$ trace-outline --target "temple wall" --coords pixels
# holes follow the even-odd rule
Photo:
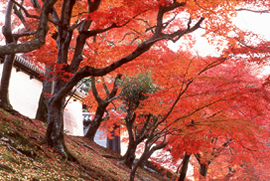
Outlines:
[[[42,89],[42,82],[36,79],[30,79],[30,76],[21,71],[16,72],[16,68],[13,68],[12,71],[9,90],[9,94],[10,102],[14,109],[18,111],[22,114],[29,117],[30,118],[35,118],[36,113],[38,106],[39,99]],[[2,68],[3,64],[1,64],[1,77],[2,75]]]
[[[42,82],[34,78],[30,80],[30,76],[22,71],[15,72],[17,71],[13,67],[10,83],[9,91],[9,95],[10,101],[14,109],[22,114],[31,118],[35,118],[36,112],[38,108],[38,104],[40,96],[42,89]],[[69,135],[83,136],[82,110],[82,103],[78,101],[71,100],[68,104],[64,111],[64,129]],[[0,64],[0,79],[2,76],[3,64]]]
[[[76,136],[84,136],[83,122],[82,115],[82,103],[73,99],[70,99],[64,111],[64,131],[68,134]]]

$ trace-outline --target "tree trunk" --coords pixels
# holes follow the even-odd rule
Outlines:
[[[48,144],[50,146],[54,147],[57,153],[58,152],[59,153],[64,157],[71,160],[76,161],[76,158],[71,155],[67,148],[65,144],[64,137],[64,131],[63,129],[64,125],[64,120],[63,116],[64,111],[65,95],[61,95],[59,99],[55,99],[55,97],[59,96],[58,93],[64,83],[64,81],[60,79],[59,79],[55,81],[54,92],[53,96],[49,99],[48,108],[48,124],[46,134],[44,139],[44,143]]]
[[[1,102],[0,105],[2,108],[8,111],[12,111],[14,109],[13,108],[10,103],[9,98],[9,86],[12,69],[15,59],[15,54],[11,54],[9,55],[5,55],[4,65],[3,68],[1,80],[0,95]],[[11,0],[9,0],[8,3],[5,16],[5,24],[2,28],[2,30],[6,40],[6,44],[8,44],[15,43],[16,42],[13,36],[11,28],[11,15],[14,4]]]
[[[181,171],[180,174],[180,178],[179,176],[178,181],[185,181],[186,175],[188,169],[188,165],[191,154],[189,154],[185,153],[183,158]]]
[[[133,116],[129,113],[126,119],[126,125],[128,132],[129,139],[128,148],[124,156],[124,164],[130,168],[131,170],[134,161],[135,159],[135,154],[138,143],[136,141],[133,134],[132,127],[133,129],[133,124],[135,120],[136,116],[136,114],[132,114]]]
[[[65,144],[64,138],[63,123],[63,113],[64,109],[63,107],[65,100],[65,98],[62,98],[61,101],[57,102],[52,99],[49,104],[48,109],[48,125],[44,141],[44,143],[46,143],[51,146],[55,148],[56,152],[60,153],[61,155],[67,159],[73,160],[75,161],[76,159],[70,153],[67,148]]]
[[[47,122],[48,116],[48,105],[49,97],[52,93],[52,80],[51,82],[52,75],[51,71],[52,71],[51,67],[47,67],[46,70],[44,77],[45,76],[43,83],[43,87],[42,92],[40,96],[38,109],[36,115],[35,119],[45,122]]]
[[[211,163],[207,164],[201,164],[200,162],[200,175],[203,176],[204,180],[205,179],[207,174],[208,169],[208,165]]]
[[[63,129],[63,109],[64,99],[63,99],[59,102],[55,102],[52,100],[49,105],[48,110],[48,126],[45,138],[46,143],[47,143],[52,146],[56,146],[58,147],[60,152],[64,152],[63,148],[62,147],[62,143],[58,143],[60,142],[58,141],[62,142],[63,138],[64,138]]]
[[[144,151],[137,163],[136,163],[130,172],[130,181],[134,181],[135,177],[135,175],[136,171],[139,166],[143,165],[144,161],[147,160],[148,160],[148,158],[152,155],[148,156],[147,152]]]
[[[135,140],[131,141],[129,139],[129,143],[128,148],[124,156],[124,164],[130,168],[131,170],[134,161],[135,159],[135,155],[137,146],[135,142],[133,141]]]
[[[143,165],[145,161],[149,159],[152,154],[156,149],[155,148],[150,150],[150,147],[152,146],[148,146],[147,143],[146,143],[143,154],[141,156],[136,164],[135,164],[130,173],[130,181],[134,181],[135,177],[135,174],[138,167]]]
[[[89,140],[94,141],[94,138],[97,131],[101,123],[101,122],[96,121],[92,120],[89,126],[89,127],[86,132],[85,137],[87,137]]]
[[[143,153],[136,164],[135,164],[130,173],[130,181],[134,181],[135,177],[135,175],[137,168],[143,166],[145,163],[151,156],[155,151],[163,148],[168,144],[165,142],[161,143],[154,146],[150,143],[153,138],[154,137],[150,138],[146,141],[144,151]]]
[[[44,90],[42,90],[39,101],[39,103],[35,119],[45,122],[47,122],[48,114],[48,105],[45,103]]]
[[[91,80],[91,86],[93,95],[95,98],[98,104],[98,106],[96,110],[95,116],[93,120],[87,129],[85,136],[86,137],[93,141],[94,139],[94,137],[102,121],[104,120],[103,117],[104,114],[108,105],[109,105],[112,100],[112,98],[116,95],[117,91],[117,83],[116,85],[117,80],[121,78],[121,74],[118,74],[115,79],[112,91],[110,93],[107,87],[105,82],[104,81],[103,86],[107,93],[107,95],[105,99],[101,99],[99,95],[98,94],[96,87],[95,77],[92,77]]]
[[[115,134],[116,129],[117,130],[119,131],[118,134],[119,135],[120,135],[120,126],[115,124],[112,131],[111,132],[113,139],[111,139],[108,137],[107,136],[107,141],[106,145],[107,143],[106,147],[116,152],[116,153],[121,154],[120,136],[118,136]]]
[[[91,122],[88,129],[87,130],[85,136],[86,137],[92,141],[94,141],[94,138],[97,131],[102,121],[102,118],[104,114],[106,106],[105,107],[105,108],[98,106],[97,110],[96,111],[95,117],[94,118],[92,122],[91,120]]]
[[[9,86],[12,69],[14,62],[15,54],[10,54],[12,55],[6,55],[5,58],[2,74],[1,81],[0,94],[1,104],[0,104],[2,108],[8,111],[12,111],[13,109],[12,105],[10,104],[9,97]]]

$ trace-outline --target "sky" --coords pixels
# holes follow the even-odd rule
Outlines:
[[[235,24],[240,28],[244,30],[245,29],[253,31],[255,33],[259,34],[264,35],[266,39],[270,40],[270,21],[269,23],[270,17],[270,13],[264,13],[262,14],[258,13],[254,13],[246,11],[243,11],[238,13],[237,18],[234,19]]]
[[[248,30],[252,31],[257,34],[263,35],[269,42],[270,40],[270,21],[269,23],[270,17],[270,13],[262,13],[264,14],[259,13],[255,13],[244,11],[239,13],[236,19],[234,21],[237,26],[243,30]],[[270,73],[270,66],[265,66],[262,71],[262,74],[260,75],[269,75]]]
[[[236,26],[242,30],[246,30],[251,31],[256,34],[264,36],[266,40],[270,41],[270,13],[256,13],[248,11],[239,11],[237,15],[233,20],[233,22]],[[219,56],[219,54],[216,50],[214,46],[210,45],[205,37],[201,37],[205,30],[201,29],[197,29],[193,34],[196,38],[196,43],[192,49],[190,50],[195,54],[201,56],[209,56],[207,55],[215,56]],[[270,63],[269,61],[269,66],[265,66],[258,72],[262,72],[257,76],[260,77],[270,74]],[[173,43],[174,42],[169,42],[168,44],[171,49],[175,51],[179,48],[179,44],[183,43],[180,40],[179,42]]]
[[[270,22],[268,23],[270,19],[270,13],[265,13],[263,14],[250,12],[248,11],[241,11],[236,15],[238,16],[233,19],[234,24],[238,27],[243,30],[248,30],[253,32],[257,34],[263,35],[267,40],[270,40]],[[201,56],[214,55],[218,55],[218,52],[216,52],[215,47],[210,45],[207,41],[206,38],[200,36],[204,33],[204,29],[198,29],[192,34],[197,37],[196,38],[197,42],[193,48],[193,51],[197,53]],[[169,42],[169,47],[174,50],[178,50],[178,44],[176,43]],[[181,43],[180,40],[179,43]]]
[[[233,22],[237,25],[237,26],[243,30],[249,30],[259,34],[264,35],[266,39],[270,40],[270,22],[268,23],[270,19],[270,13],[256,13],[245,11],[239,11],[236,18],[235,17]],[[202,56],[209,55],[207,54],[212,54],[216,51],[214,47],[209,45],[206,39],[199,36],[203,34],[204,30],[200,29],[195,31],[194,35],[196,36],[197,42],[194,47],[194,51],[196,51]],[[0,22],[4,23],[4,15],[5,11],[0,5]],[[177,43],[175,44],[171,42],[170,41],[169,45],[172,49],[176,50],[178,47]],[[0,28],[0,33],[2,32],[2,28]]]
[[[247,11],[239,11],[237,15],[234,19],[233,21],[240,29],[245,30],[253,31],[255,33],[265,36],[266,39],[270,41],[270,22],[268,23],[270,19],[270,13],[255,13]],[[193,34],[195,35],[197,42],[193,48],[194,53],[195,53],[201,56],[208,56],[206,55],[218,56],[218,52],[216,52],[215,47],[210,45],[209,44],[206,39],[206,38],[200,36],[204,33],[204,29],[198,29],[200,30],[196,30]],[[177,43],[168,42],[170,48],[174,50],[177,50],[181,41]],[[3,7],[2,9],[0,5],[0,22],[4,23],[4,12]],[[270,73],[270,67],[265,67],[266,71]],[[5,44],[5,40],[1,40],[0,44]],[[2,29],[0,26],[0,34]]]

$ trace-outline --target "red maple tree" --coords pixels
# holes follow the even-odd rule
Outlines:
[[[103,76],[110,73],[112,77],[118,73],[130,75],[134,75],[143,70],[151,69],[153,81],[163,89],[154,93],[147,99],[141,102],[143,106],[136,110],[136,114],[146,115],[150,114],[158,118],[149,132],[150,134],[145,141],[145,151],[138,165],[148,158],[152,148],[156,149],[160,145],[167,144],[168,138],[177,133],[187,139],[189,143],[196,143],[194,149],[198,151],[201,143],[207,143],[206,137],[211,138],[217,137],[222,145],[229,139],[225,139],[225,133],[238,133],[241,137],[232,134],[234,140],[238,143],[248,144],[253,134],[249,135],[241,134],[240,130],[244,125],[253,130],[253,126],[244,115],[252,118],[257,114],[260,107],[254,105],[245,91],[256,92],[256,86],[253,90],[253,79],[250,75],[237,83],[238,73],[233,78],[233,71],[244,70],[244,66],[237,61],[228,65],[219,65],[230,59],[233,54],[241,55],[243,48],[239,46],[239,38],[229,36],[233,30],[240,38],[244,38],[244,33],[232,25],[230,17],[235,14],[236,5],[255,4],[256,1],[183,1],[169,0],[147,1],[134,1],[124,0],[120,1],[94,0],[83,1],[67,0],[58,1],[54,0],[38,1],[25,1],[21,4],[11,0],[18,7],[23,11],[28,23],[33,25],[34,36],[17,44],[12,43],[4,46],[0,46],[0,54],[24,53],[35,50],[37,51],[32,54],[33,60],[48,64],[53,72],[54,90],[48,102],[48,127],[44,142],[55,147],[58,152],[71,159],[75,159],[68,151],[65,145],[63,130],[63,113],[65,98],[72,89],[82,78],[90,76]],[[194,41],[187,35],[202,27],[206,30],[206,34],[211,42],[217,41],[217,46],[226,40],[228,47],[221,57],[196,57],[190,53],[180,51],[176,53],[171,52],[167,47],[167,41],[175,42],[181,39],[185,38],[190,46]],[[264,124],[263,120],[256,119],[255,124]],[[131,175],[132,180],[137,167],[135,165]],[[217,120],[229,120],[230,125],[224,121]],[[268,1],[263,1],[260,5],[264,5]],[[233,141],[230,146],[235,146]],[[236,103],[236,107],[230,105]]]

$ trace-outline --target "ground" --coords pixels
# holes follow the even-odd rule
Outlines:
[[[85,180],[90,181],[94,180],[105,181],[128,181],[130,169],[118,162],[119,160],[111,158],[107,158],[107,156],[121,156],[116,153],[108,149],[98,145],[94,142],[92,142],[85,138],[66,135],[65,139],[67,146],[72,154],[78,159],[78,162],[65,161],[62,156],[58,155],[52,148],[42,144],[46,129],[46,124],[37,120],[33,120],[18,114],[14,116],[0,108],[0,180],[24,181],[53,180],[83,181]],[[160,171],[163,176],[142,168],[139,168],[136,177],[137,181],[143,180],[146,181],[164,181],[171,180],[163,175],[168,174],[167,170]]]

